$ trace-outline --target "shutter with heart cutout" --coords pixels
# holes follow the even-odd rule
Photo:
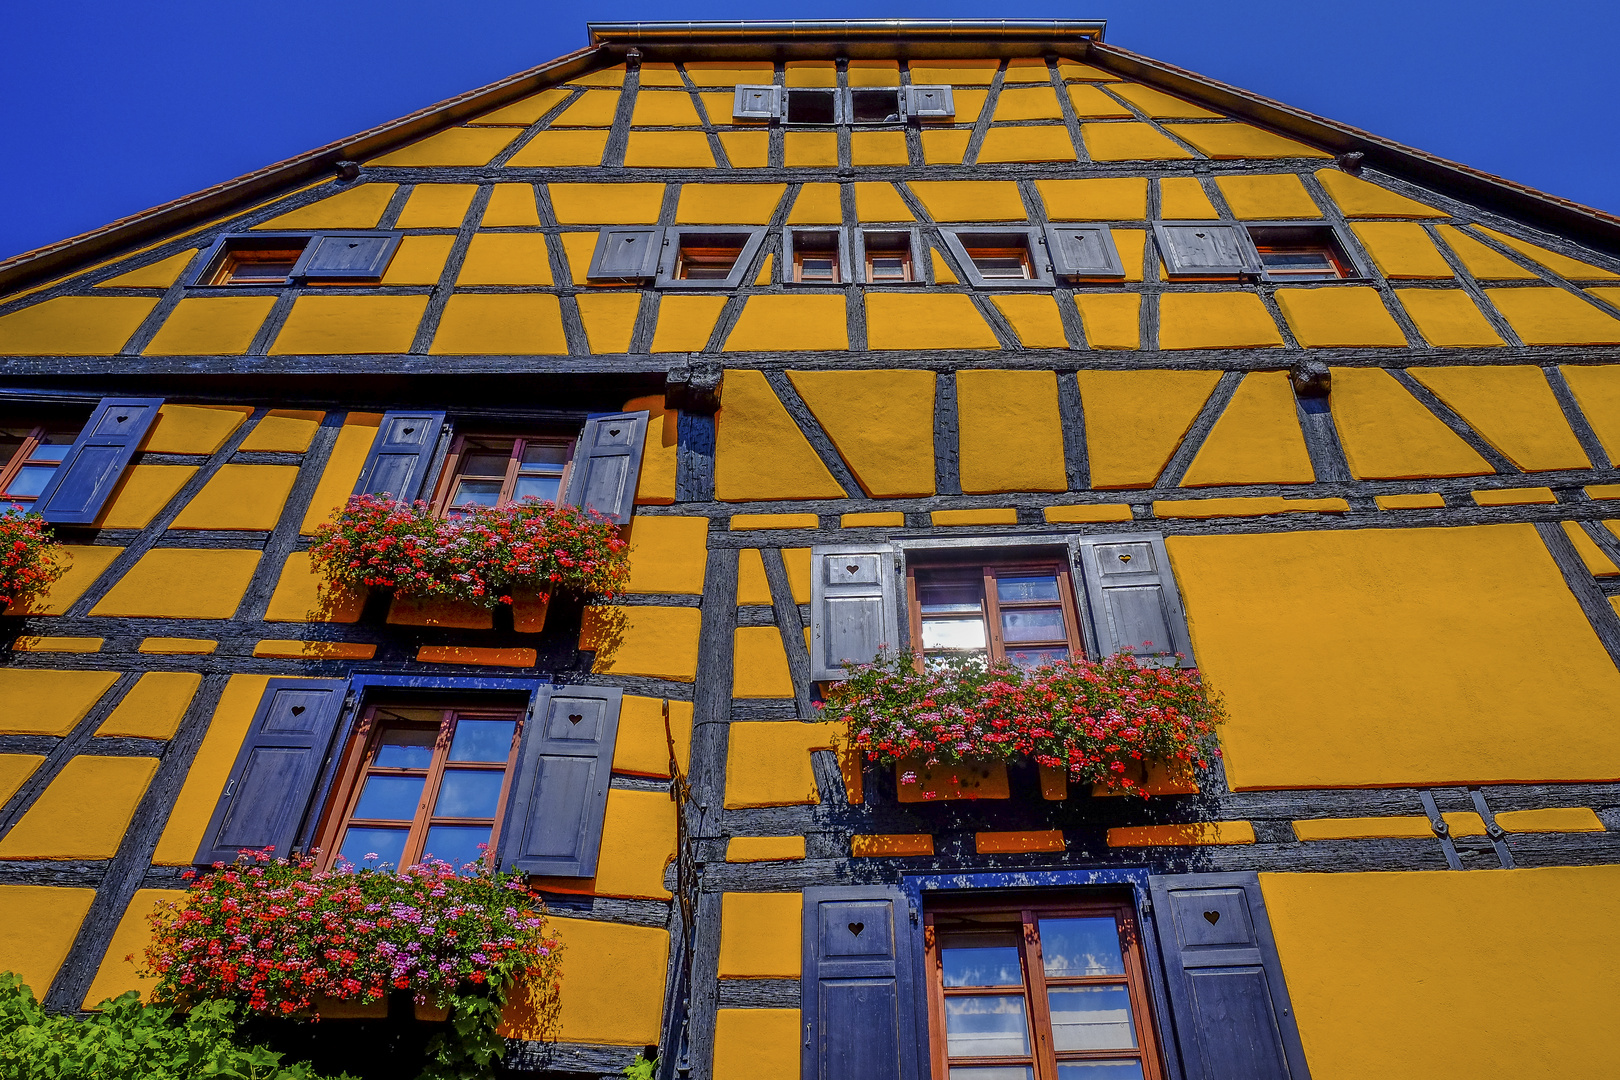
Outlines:
[[[1213,224],[1206,222],[1156,222],[1154,226],[1156,243],[1170,277],[1230,277],[1259,271],[1258,257],[1243,227],[1235,224]]]
[[[385,413],[353,491],[354,495],[389,495],[408,503],[418,497],[432,459],[445,414],[441,412],[401,412]]]
[[[234,862],[242,850],[268,850],[276,857],[286,857],[308,812],[317,782],[329,758],[348,685],[346,680],[270,679],[220,797],[194,860],[199,865]]]
[[[570,465],[565,502],[598,512],[620,525],[628,523],[633,515],[637,485],[650,413],[645,411],[590,415],[583,429]]]
[[[290,275],[295,281],[375,281],[381,279],[401,241],[402,232],[379,232],[327,233],[313,237],[299,262]]]
[[[590,877],[595,873],[622,699],[621,689],[601,686],[557,686],[538,690],[522,737],[517,766],[498,841],[501,868],[517,868],[529,874],[560,877]]]
[[[158,416],[163,398],[103,398],[34,503],[34,509],[52,524],[92,524]]]
[[[1187,1080],[1308,1080],[1309,1073],[1256,873],[1249,872],[1154,876],[1149,879],[1154,921],[1164,962],[1176,1038]]]
[[[1162,536],[1154,532],[1079,537],[1074,541],[1076,560],[1082,569],[1091,645],[1101,657],[1123,651],[1142,657],[1171,653],[1192,654],[1182,606]]]
[[[802,1043],[801,1080],[916,1080],[921,1075],[919,1033],[926,1031],[921,994],[917,993],[916,941],[905,895],[892,886],[807,887],[803,895],[801,1003]]]
[[[840,680],[846,677],[845,662],[871,662],[883,645],[895,650],[899,643],[899,625],[896,606],[896,575],[893,568],[894,548],[887,544],[814,546],[812,553],[812,596],[811,679],[816,680]]]

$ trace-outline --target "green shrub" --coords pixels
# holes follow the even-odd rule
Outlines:
[[[101,1011],[84,1020],[46,1012],[16,974],[0,972],[0,1075],[10,1080],[246,1080],[322,1080],[307,1063],[283,1066],[280,1054],[261,1047],[242,1048],[232,1040],[237,1026],[235,1005],[225,1001],[203,1001],[185,1015],[166,1005],[142,1005],[134,990],[103,1004]]]

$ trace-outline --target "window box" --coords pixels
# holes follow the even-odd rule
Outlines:
[[[921,757],[908,757],[895,763],[898,801],[904,803],[974,799],[1005,799],[1010,798],[1006,762],[970,760],[950,763],[941,762],[931,766]]]

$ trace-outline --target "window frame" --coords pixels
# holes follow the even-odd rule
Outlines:
[[[306,284],[379,284],[398,249],[404,234],[397,230],[364,229],[272,232],[234,232],[220,235],[205,252],[184,283],[186,288],[249,289],[281,289]],[[209,280],[222,268],[231,251],[244,249],[275,250],[278,243],[301,246],[300,255],[282,282],[213,282]],[[376,272],[323,274],[317,277],[307,273],[307,268],[323,241],[343,237],[382,238],[387,242],[376,260]]]
[[[939,226],[943,241],[957,259],[967,283],[978,289],[1027,289],[1050,290],[1056,287],[1051,258],[1047,248],[1043,229],[1032,226],[979,226],[968,223]],[[1010,278],[988,277],[981,273],[970,252],[993,243],[1008,248],[1022,246],[1027,256],[1030,276],[1026,278]]]
[[[1242,223],[1241,228],[1252,253],[1258,276],[1267,283],[1282,285],[1295,284],[1310,286],[1341,281],[1348,282],[1365,281],[1372,276],[1357,247],[1351,240],[1347,231],[1332,223],[1323,221],[1254,221]],[[1336,278],[1307,278],[1294,275],[1274,273],[1266,267],[1261,256],[1261,248],[1277,248],[1277,241],[1303,248],[1327,248],[1333,260],[1343,272]]]
[[[762,121],[796,127],[828,127],[845,124],[862,127],[890,126],[897,127],[914,122],[932,121],[952,122],[955,116],[952,89],[949,85],[915,85],[840,87],[788,87],[771,84],[739,84],[734,90],[732,121]],[[854,94],[892,92],[896,95],[896,119],[856,120],[854,112]],[[789,120],[790,99],[795,95],[832,97],[834,105],[833,119],[829,121]],[[936,102],[931,107],[925,101]]]
[[[44,443],[40,440],[55,426],[47,420],[35,417],[32,421],[29,432],[22,440],[18,447],[0,467],[0,504],[13,504],[24,505],[24,510],[32,510],[40,497],[49,491],[56,474],[67,464],[72,446],[84,429],[84,421],[79,422],[79,431],[65,444]],[[6,494],[6,490],[26,466],[32,464],[40,465],[49,464],[54,467],[39,495],[27,496]],[[41,445],[63,445],[63,457],[53,462],[33,461],[32,455]],[[14,426],[19,428],[24,425],[20,423]]]
[[[996,559],[981,552],[952,558],[920,560],[908,559],[904,570],[909,642],[913,653],[920,658],[924,656],[922,630],[924,620],[919,596],[918,572],[980,570],[981,615],[986,625],[986,656],[991,663],[1008,661],[1008,651],[1003,636],[1000,615],[1002,604],[992,583],[999,573],[1055,571],[1069,654],[1072,659],[1089,656],[1070,560],[1065,554],[1010,556]],[[1014,603],[1013,607],[1048,608],[1052,604],[1044,602],[1039,604]],[[1058,647],[1055,640],[1035,646],[1042,649]]]
[[[785,286],[835,288],[841,288],[851,283],[850,262],[843,228],[836,226],[787,226],[782,230],[782,282]],[[802,253],[800,236],[831,237],[836,278],[832,281],[799,281]],[[817,252],[827,250],[817,247]]]
[[[853,260],[854,280],[858,283],[874,286],[895,286],[899,287],[926,284],[925,263],[918,255],[923,249],[919,228],[871,228],[858,225],[854,230],[854,253]],[[870,250],[867,242],[869,235],[906,236],[905,258],[911,275],[903,281],[873,279],[870,273]]]
[[[661,289],[695,289],[728,290],[739,288],[751,267],[768,231],[766,226],[672,226],[665,229],[654,287]],[[676,277],[683,243],[689,237],[723,237],[739,236],[743,240],[730,273],[724,278],[694,279]]]
[[[578,444],[578,436],[540,434],[526,431],[506,431],[473,429],[453,432],[449,449],[436,478],[430,503],[432,515],[442,519],[449,514],[457,480],[461,478],[459,467],[468,440],[480,438],[513,440],[496,506],[504,506],[516,502],[512,494],[521,473],[523,449],[531,442],[566,446],[567,456],[559,482],[556,504],[560,505],[566,502]]]

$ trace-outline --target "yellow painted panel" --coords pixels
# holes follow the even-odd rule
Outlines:
[[[1050,79],[1050,74],[1044,59],[1027,57],[1010,59],[1004,78],[1004,84],[1031,83],[1047,83]]]
[[[733,116],[734,102],[734,93],[730,91],[721,92],[700,92],[699,97],[703,112],[707,117],[711,125],[718,126],[737,124],[747,125],[759,123],[745,119],[738,119]]]
[[[739,606],[756,605],[770,605],[773,601],[765,571],[760,550],[756,548],[745,548],[740,551],[739,556],[737,595],[736,601]]]
[[[27,635],[21,635],[14,640],[12,647],[15,652],[38,653],[69,653],[85,654],[100,652],[106,639],[98,637]]]
[[[1243,347],[1280,347],[1283,343],[1279,331],[1259,297],[1255,293],[1234,291],[1206,293],[1166,293],[1160,299],[1159,347],[1167,350],[1201,348]]]
[[[1166,130],[1190,144],[1209,157],[1219,159],[1267,158],[1329,158],[1334,156],[1292,139],[1243,123],[1221,123],[1217,124],[1166,124]]]
[[[849,346],[846,317],[846,301],[844,295],[756,295],[748,298],[740,315],[724,346],[726,352],[800,350],[847,350]]]
[[[146,452],[208,454],[219,449],[225,441],[254,411],[250,406],[212,406],[166,403],[160,407],[155,423],[143,441],[141,448]]]
[[[201,681],[201,674],[186,672],[149,672],[142,675],[96,732],[97,737],[135,737],[167,740],[174,735]]]
[[[462,286],[489,285],[549,285],[553,282],[549,261],[549,254],[545,236],[537,233],[499,233],[479,232],[472,237],[456,283]]]
[[[1484,244],[1469,234],[1454,226],[1442,224],[1438,226],[1441,236],[1457,255],[1467,269],[1474,277],[1486,280],[1534,280],[1538,275]]]
[[[92,297],[61,297],[45,301],[0,317],[0,355],[72,355],[117,354],[158,302],[152,298],[96,296]]]
[[[651,352],[696,352],[705,348],[727,298],[723,296],[689,296],[665,295],[660,298],[657,323],[651,348]]]
[[[971,130],[957,129],[926,129],[921,132],[921,139],[925,164],[961,164],[972,134]]]
[[[24,885],[2,885],[0,889],[0,970],[13,972],[40,998],[44,997],[71,948],[95,895],[95,889]]]
[[[771,837],[732,837],[728,842],[726,850],[726,862],[731,863],[802,860],[806,853],[805,837],[801,836],[775,836]]]
[[[893,349],[997,349],[999,342],[969,297],[961,294],[927,294],[888,292],[869,292],[866,297],[869,348],[874,350]]]
[[[568,97],[569,91],[559,86],[545,90],[469,120],[468,124],[519,125],[527,126],[539,121],[542,116]]]
[[[1620,343],[1620,320],[1560,288],[1486,288],[1486,295],[1527,345],[1597,344]]]
[[[254,550],[159,548],[147,552],[118,582],[92,610],[93,615],[136,617],[227,619],[233,616],[262,553]]]
[[[1132,519],[1132,510],[1129,504],[1086,504],[1084,505],[1050,506],[1043,509],[1044,520],[1049,523],[1085,523],[1109,521],[1128,521]]]
[[[1135,293],[1077,293],[1074,298],[1080,315],[1087,343],[1092,349],[1138,349],[1140,345],[1140,295]]]
[[[1002,831],[980,831],[975,833],[975,849],[978,854],[1045,852],[1060,852],[1066,850],[1062,830],[1037,830],[1020,832]]]
[[[60,615],[90,587],[122,551],[123,547],[105,546],[61,545],[57,550],[57,561],[67,566],[66,572],[42,595],[21,608],[14,605],[5,609],[5,614]]]
[[[1549,808],[1502,812],[1494,815],[1497,824],[1505,831],[1511,833],[1556,832],[1590,832],[1605,831],[1603,823],[1589,807],[1572,808]]]
[[[68,735],[116,681],[117,672],[83,670],[65,671],[38,669],[0,668],[0,734]]]
[[[731,723],[729,730],[725,803],[726,808],[813,804],[820,802],[810,756],[815,749],[832,749],[841,725],[790,721],[738,722]]]
[[[1081,84],[1068,86],[1068,92],[1076,114],[1079,118],[1098,119],[1132,119],[1135,114],[1128,108],[1096,86]]]
[[[665,868],[675,857],[676,829],[676,805],[666,793],[610,789],[605,810],[600,851],[595,878],[595,892],[600,895],[668,899],[671,894],[663,885]]]
[[[427,296],[327,296],[303,295],[295,300],[286,322],[270,350],[270,354],[375,354],[408,352],[428,300]]]
[[[613,123],[618,104],[620,93],[616,90],[588,90],[550,123],[549,127],[608,127]]]
[[[1402,838],[1413,839],[1430,839],[1436,835],[1427,816],[1388,816],[1378,817],[1325,818],[1293,821],[1293,828],[1300,841],[1320,841],[1354,839]]]
[[[1235,497],[1204,499],[1155,501],[1152,505],[1154,517],[1203,519],[1228,516],[1253,517],[1295,512],[1340,513],[1349,511],[1349,505],[1344,499],[1336,498],[1317,499],[1272,497]]]
[[[784,163],[789,167],[836,167],[838,163],[838,140],[835,132],[811,132],[789,131],[784,138]]]
[[[550,987],[529,988],[522,985],[509,997],[500,1034],[515,1038],[547,1039],[596,1044],[640,1047],[658,1043],[670,939],[666,930],[596,920],[574,919],[554,915],[548,920],[563,942],[561,981],[568,989],[560,995],[560,1008],[555,1027],[547,1030],[530,996],[542,996]]]
[[[795,692],[781,635],[775,626],[760,627],[740,627],[735,630],[733,696],[737,698],[792,698]]]
[[[267,412],[238,447],[244,451],[301,453],[306,451],[326,414],[320,410],[299,410],[278,409]]]
[[[580,649],[597,653],[592,671],[602,674],[639,675],[691,683],[695,677],[700,614],[697,609],[654,606],[594,606],[586,608],[580,638]]]
[[[939,284],[958,284],[959,280],[944,259],[939,248],[931,248],[930,253],[935,282]]]
[[[913,61],[909,66],[913,85],[951,84],[990,86],[1000,63],[992,59],[981,60],[952,58],[928,61]]]
[[[684,87],[684,83],[674,63],[644,63],[640,69],[639,84],[641,88],[652,87]]]
[[[1081,126],[1082,137],[1088,152],[1094,161],[1186,159],[1195,156],[1172,141],[1151,124],[1138,122],[1114,122],[1110,123],[1086,123]]]
[[[934,854],[933,836],[926,834],[892,834],[888,835],[855,835],[851,837],[851,854],[855,857],[898,857]]]
[[[1607,577],[1620,575],[1620,569],[1576,522],[1561,522],[1564,531],[1574,546],[1588,572],[1595,577]]]
[[[1006,525],[1017,523],[1017,512],[1015,508],[986,508],[980,509],[941,510],[930,512],[930,523],[935,526]]]
[[[259,230],[344,228],[349,229],[374,229],[399,185],[383,183],[368,183],[338,191],[315,202],[270,219],[252,228]],[[512,133],[508,132],[502,136],[510,140]]]
[[[1040,294],[1017,294],[992,297],[992,302],[1009,321],[1022,344],[1027,348],[1068,348],[1068,342],[1057,302],[1053,296]]]
[[[638,594],[701,594],[706,560],[706,539],[710,520],[703,517],[637,516],[628,527],[630,574],[628,592]]]
[[[186,894],[185,889],[138,889],[125,910],[108,945],[96,975],[82,1003],[83,1008],[92,1009],[131,990],[140,992],[142,1001],[150,1000],[151,978],[141,978],[138,972],[144,965],[144,953],[153,938],[149,917],[159,904],[179,902]]]
[[[509,159],[507,165],[515,167],[579,166],[599,166],[605,150],[608,131],[545,130],[538,133]]]
[[[1569,257],[1543,247],[1508,235],[1480,224],[1478,230],[1526,256],[1556,274],[1572,280],[1614,279],[1620,276],[1590,263]]]
[[[1230,719],[1220,732],[1233,789],[1607,780],[1620,774],[1620,731],[1586,722],[1580,705],[1620,690],[1620,677],[1531,524],[1435,529],[1386,529],[1171,538],[1167,543],[1185,601],[1200,669],[1225,697]],[[1256,658],[1285,655],[1309,658],[1286,675]]]
[[[1438,494],[1398,494],[1374,496],[1375,503],[1382,510],[1441,508],[1445,506],[1444,497]]]
[[[1409,372],[1457,413],[1494,446],[1526,472],[1591,468],[1590,463],[1569,427],[1541,369],[1529,366],[1506,367],[1412,368]]]
[[[624,64],[612,67],[605,68],[571,79],[568,85],[573,86],[622,86],[625,79],[626,69]]]
[[[1064,491],[1067,487],[1056,375],[1048,371],[960,371],[956,376],[960,434],[960,471],[962,490],[969,493],[1016,491]]]
[[[27,754],[0,754],[0,804],[7,803],[22,785],[46,759],[43,755]]]
[[[692,62],[684,65],[688,75],[696,85],[704,87],[716,86],[721,87],[743,84],[770,84],[775,66],[769,62],[728,61],[724,62]]]
[[[493,127],[458,127],[437,133],[403,148],[365,162],[369,166],[395,166],[438,167],[487,165],[520,134],[516,129]]]
[[[892,184],[883,182],[857,182],[854,186],[857,219],[862,222],[909,222],[914,220],[914,216]]]
[[[1555,504],[1558,500],[1549,487],[1525,487],[1473,491],[1471,496],[1477,505],[1488,506],[1542,504]]]
[[[724,151],[733,168],[759,168],[769,165],[769,134],[762,131],[722,131],[718,134]]]
[[[842,221],[839,185],[834,183],[809,183],[802,186],[787,220],[789,224],[838,224]]]
[[[840,528],[904,526],[905,522],[905,513],[897,512],[874,512],[845,514],[840,516]]]
[[[1218,845],[1253,844],[1256,838],[1251,824],[1246,821],[1225,821],[1190,824],[1158,825],[1107,829],[1107,842],[1110,847]]]
[[[605,293],[577,296],[577,302],[591,353],[628,353],[641,303],[641,293]]]
[[[1620,457],[1620,365],[1588,366],[1567,365],[1559,368],[1585,417],[1611,458]]]
[[[1121,260],[1125,281],[1136,282],[1144,280],[1146,241],[1147,233],[1145,229],[1136,229],[1112,227],[1110,232]]]
[[[935,402],[935,376],[932,372],[892,369],[860,372],[789,371],[789,378],[824,429],[866,494],[873,498],[916,497],[935,493],[933,422]]]
[[[1220,118],[1221,114],[1207,110],[1182,99],[1138,83],[1123,82],[1109,88],[1153,118],[1197,119]]]
[[[770,221],[787,188],[785,184],[682,184],[675,218],[678,224],[765,224]]]
[[[1015,181],[914,181],[909,187],[935,221],[944,222],[999,221],[1021,221],[1026,219],[1026,212]]]
[[[419,598],[395,594],[390,601],[386,622],[393,625],[449,627],[469,629],[488,629],[494,624],[491,610],[470,602],[440,597]]]
[[[1053,88],[1048,85],[1039,87],[1022,87],[1004,89],[999,95],[993,121],[1062,120],[1063,114]]]
[[[460,228],[478,187],[473,184],[418,184],[413,189],[396,223],[396,228]]]
[[[1322,213],[1295,174],[1276,175],[1241,175],[1216,177],[1216,183],[1234,215],[1241,220],[1284,218],[1320,218]]]
[[[635,130],[629,134],[624,163],[626,167],[679,168],[713,168],[716,163],[706,134],[700,131],[657,131]]]
[[[776,893],[723,893],[718,971],[720,978],[797,978],[801,975],[802,894],[797,892]]]
[[[132,288],[145,287],[166,288],[174,283],[198,253],[198,249],[191,249],[102,281],[96,287],[111,287]]]
[[[1159,180],[1162,218],[1166,220],[1192,220],[1215,219],[1219,216],[1203,187],[1202,183],[1195,177],[1173,177]]]
[[[1413,222],[1376,222],[1354,222],[1351,227],[1383,276],[1394,279],[1407,278],[1418,279],[1451,278],[1455,275],[1449,264],[1436,248],[1427,230],[1420,224]]]
[[[800,1074],[799,1037],[801,1010],[780,1008],[721,1008],[716,1013],[713,1073],[714,1080],[795,1080]]]
[[[1620,1069],[1620,1051],[1608,1036],[1606,1004],[1620,988],[1620,976],[1609,959],[1620,942],[1620,866],[1595,866],[1486,871],[1259,875],[1262,889],[1312,1077],[1327,1080],[1380,1076],[1389,1078],[1519,1076],[1550,1080],[1561,1077],[1610,1075]],[[1492,1015],[1490,1039],[1473,1037],[1467,1018]],[[1499,989],[1507,979],[1518,989],[1512,1008],[1502,1009]]]
[[[716,497],[723,501],[743,501],[760,499],[841,498],[845,495],[771,388],[763,374],[757,371],[730,370],[725,372],[726,388],[722,406],[716,415],[716,446],[715,461]]]
[[[595,232],[564,232],[560,236],[570,273],[569,277],[575,285],[587,287],[623,287],[624,282],[616,281],[593,282],[588,279],[590,265],[599,234]]]
[[[1479,309],[1471,296],[1461,290],[1445,289],[1396,289],[1396,295],[1428,344],[1438,347],[1491,346],[1504,344],[1503,340]]]
[[[1384,370],[1375,368],[1336,368],[1332,368],[1332,414],[1353,477],[1357,479],[1399,479],[1423,477],[1483,475],[1494,472],[1490,465]]]
[[[664,397],[661,393],[626,401],[623,411],[629,412],[646,410],[650,413],[635,501],[637,505],[668,505],[675,501],[676,470],[678,446],[678,411],[664,408]]]
[[[126,470],[115,486],[107,504],[97,518],[97,527],[117,529],[142,529],[165,507],[197,470],[196,466],[150,465],[135,465]]]
[[[1447,217],[1445,213],[1367,181],[1329,167],[1316,171],[1315,176],[1347,217]]]
[[[854,166],[885,165],[904,165],[909,163],[909,153],[904,132],[887,131],[877,132],[857,132],[851,134],[851,161]]]
[[[792,87],[837,87],[836,67],[834,63],[829,61],[788,61],[785,66],[786,85]]]
[[[1076,63],[1060,59],[1058,63],[1058,70],[1060,77],[1067,80],[1108,81],[1118,81],[1120,76],[1090,65]]]
[[[183,298],[143,352],[150,355],[243,354],[276,301],[273,296],[249,297]]]
[[[173,529],[252,530],[269,530],[275,527],[300,469],[294,465],[245,465],[223,464],[169,526]]]
[[[1067,129],[1064,125],[1042,125],[1044,126],[993,127],[987,134],[976,159],[978,163],[997,163],[1074,161],[1076,154]]]
[[[204,738],[173,807],[153,858],[157,865],[190,865],[196,852],[270,676],[237,674],[231,676],[222,694]]]
[[[626,695],[623,699],[613,761],[613,772],[668,778],[670,757],[669,742],[673,739],[677,763],[684,774],[689,767],[693,706],[690,701],[669,700],[669,722],[667,732],[663,713],[664,699]]]
[[[866,60],[854,59],[849,61],[847,68],[847,82],[850,87],[895,87],[899,85],[899,64],[892,60]]]
[[[767,286],[773,283],[773,257],[772,253],[767,252],[761,264],[760,269],[754,280],[755,286]]]
[[[381,422],[382,414],[351,412],[346,417],[312,499],[301,529],[306,536],[344,505],[352,492]]]
[[[255,644],[252,655],[258,657],[297,659],[339,659],[362,660],[374,658],[377,646],[368,644],[282,639],[263,639]],[[480,654],[501,653],[513,653],[526,654],[526,658],[516,663],[507,663],[503,666],[532,666],[535,658],[534,650],[499,650],[458,647],[443,647],[423,646],[418,650],[417,661],[431,661],[439,658],[428,654],[436,648],[457,654],[454,662],[474,664],[485,662]]]
[[[564,355],[568,352],[558,296],[551,294],[458,294],[451,297],[447,304],[430,352],[437,355],[498,354]]]
[[[111,859],[116,853],[138,805],[156,771],[158,758],[81,755],[72,758],[0,843],[0,859]]]
[[[1036,180],[1035,185],[1041,196],[1050,219],[1055,221],[1142,220],[1146,214],[1147,179],[1126,177],[1067,180]]]
[[[1294,396],[1286,372],[1257,372],[1246,375],[1239,388],[1198,452],[1181,483],[1183,487],[1251,483],[1311,483],[1315,478],[1298,420]]]
[[[504,183],[494,186],[481,223],[483,227],[536,226],[540,225],[533,186],[526,184]]]
[[[1298,341],[1304,347],[1358,346],[1363,347],[1401,347],[1407,344],[1405,334],[1390,314],[1376,288],[1355,286],[1332,288],[1281,288],[1275,294],[1279,307]]]
[[[631,122],[633,126],[702,126],[690,94],[684,91],[662,93],[654,92],[638,93],[633,108]]]
[[[455,240],[452,235],[416,235],[403,238],[381,281],[382,285],[437,285]]]

